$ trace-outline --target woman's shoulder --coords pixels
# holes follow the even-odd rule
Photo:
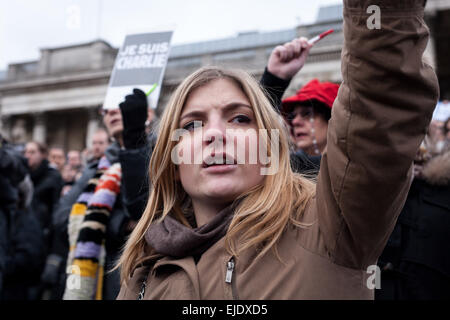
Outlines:
[[[295,222],[291,221],[288,226],[286,233],[286,237],[294,237],[296,245],[300,246],[307,250],[322,256],[328,256],[328,252],[326,248],[320,226],[320,221],[318,215],[315,194],[308,201],[302,212],[296,214],[297,218]]]

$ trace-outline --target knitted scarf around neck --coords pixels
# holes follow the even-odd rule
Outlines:
[[[177,258],[182,258],[188,256],[194,256],[201,255],[225,235],[231,222],[235,206],[231,205],[222,210],[208,223],[198,228],[189,228],[168,215],[164,219],[161,223],[152,223],[146,232],[145,237],[147,244],[160,254]]]
[[[68,228],[70,248],[67,262],[68,274],[63,300],[101,300],[104,270],[104,264],[106,252],[104,244],[106,232],[106,228],[117,197],[120,191],[121,175],[121,170],[119,162],[111,165],[107,158],[103,156],[100,160],[95,173],[73,206],[70,215]]]

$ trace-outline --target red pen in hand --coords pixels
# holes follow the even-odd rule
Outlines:
[[[314,44],[326,36],[330,34],[335,31],[332,29],[330,29],[326,31],[317,36],[314,37],[308,40],[308,44],[312,45]]]

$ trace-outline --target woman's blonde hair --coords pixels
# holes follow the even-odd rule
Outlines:
[[[258,83],[249,74],[239,70],[228,70],[216,67],[203,67],[187,77],[176,89],[164,111],[159,124],[158,137],[150,162],[149,171],[151,190],[146,208],[142,216],[127,242],[117,265],[121,270],[121,281],[126,284],[136,267],[155,254],[146,243],[144,236],[151,223],[161,220],[170,213],[173,217],[186,226],[190,226],[185,215],[185,204],[189,198],[176,178],[176,166],[171,160],[171,153],[176,143],[171,138],[174,131],[179,128],[179,120],[183,107],[189,96],[194,90],[212,81],[219,79],[227,79],[233,81],[247,97],[253,109],[258,128],[268,130],[268,144],[272,143],[271,129],[277,129],[279,133],[279,169],[275,174],[265,176],[263,182],[241,195],[229,228],[225,238],[226,248],[233,256],[250,247],[257,247],[261,256],[273,247],[278,257],[275,244],[282,234],[289,222],[300,227],[308,226],[298,221],[315,190],[315,184],[292,170],[290,164],[289,136],[282,118],[275,110]]]

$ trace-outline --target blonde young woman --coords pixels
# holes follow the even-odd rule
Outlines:
[[[437,82],[433,70],[421,61],[428,38],[428,31],[423,21],[423,1],[349,1],[344,1],[344,27],[345,43],[342,59],[343,80],[329,125],[327,150],[323,154],[317,185],[292,172],[289,162],[288,138],[281,119],[254,80],[244,73],[209,67],[201,69],[183,81],[173,95],[162,116],[157,142],[150,163],[152,189],[145,212],[130,237],[118,265],[121,269],[122,285],[118,299],[373,299],[373,288],[368,267],[375,264],[391,232],[404,201],[411,182],[412,162],[425,132],[438,97]],[[242,148],[235,138],[243,139],[246,158],[250,157],[251,146],[256,140],[249,132],[263,128],[268,131],[268,139],[257,146],[263,149],[274,143],[279,147],[278,169],[270,175],[261,175],[261,170],[269,165],[260,162],[237,164],[233,158],[229,164],[207,165],[219,150],[208,147],[217,142]],[[378,3],[383,13],[380,30],[367,28],[367,6]],[[173,163],[172,152],[176,148],[192,155],[201,153],[201,164]],[[181,141],[171,141],[175,131],[185,129]],[[243,129],[233,135],[226,129]]]

